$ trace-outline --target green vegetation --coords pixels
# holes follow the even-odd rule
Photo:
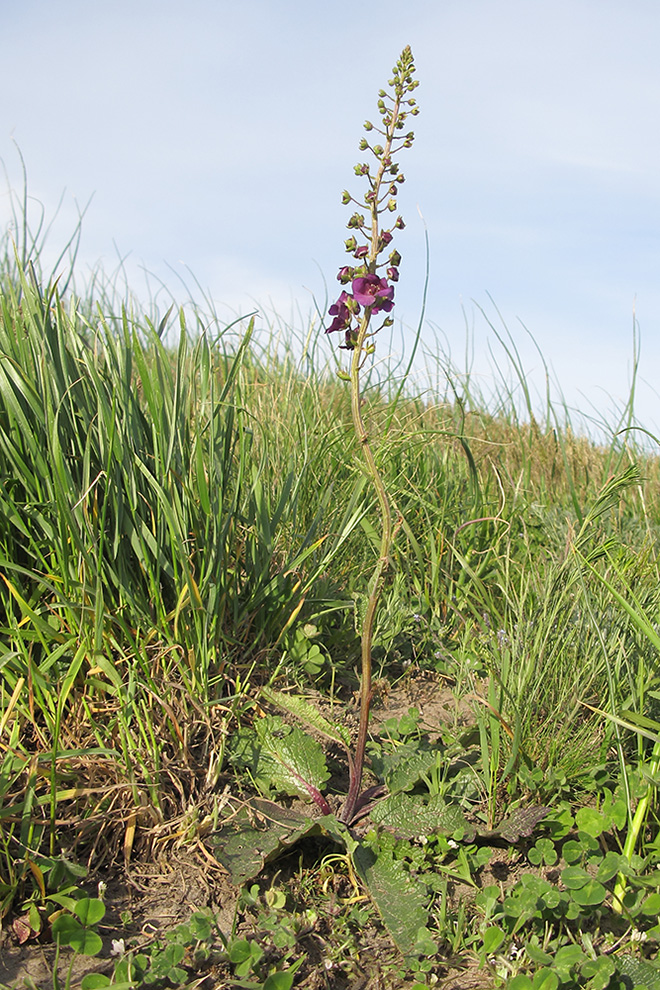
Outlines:
[[[358,420],[367,425],[375,459],[365,475],[354,401],[315,325],[298,337],[268,334],[254,318],[225,326],[199,306],[146,315],[96,282],[84,294],[40,271],[41,242],[24,222],[16,251],[6,238],[0,273],[0,918],[25,951],[38,940],[57,947],[52,986],[73,986],[75,961],[100,954],[99,970],[84,976],[82,987],[241,986],[270,990],[357,985],[365,971],[392,986],[430,987],[464,967],[486,988],[619,990],[660,985],[660,837],[655,800],[660,762],[660,469],[647,437],[634,429],[633,396],[604,443],[581,436],[561,404],[535,411],[512,336],[497,333],[510,367],[489,399],[424,339],[433,390],[402,388],[403,364],[362,365]],[[94,888],[101,870],[115,874],[173,849],[203,856],[204,870],[232,891],[219,859],[235,880],[231,922],[200,902],[184,923],[141,941],[123,913],[108,925],[113,900]],[[358,713],[366,747],[366,790],[359,798],[352,757]],[[373,509],[376,476],[397,521],[386,540]],[[375,694],[360,705],[358,672],[365,673],[364,619],[371,605],[368,672]],[[353,280],[390,302],[374,271]],[[349,811],[340,811],[350,775],[354,788]],[[354,310],[335,314],[348,335]]]
[[[213,839],[255,785],[278,790],[277,775],[247,774],[238,749],[274,696],[293,687],[319,700],[340,740],[360,649],[354,614],[379,550],[363,474],[358,470],[346,388],[309,351],[302,359],[257,340],[252,324],[207,330],[201,311],[192,330],[183,312],[157,324],[130,311],[108,312],[42,281],[30,265],[3,274],[0,331],[0,510],[2,914],[49,938],[58,910],[72,911],[85,866],[153,856],[152,836]],[[549,986],[622,986],[618,958],[646,965],[657,947],[658,836],[654,808],[658,688],[658,460],[637,448],[631,431],[599,447],[560,424],[520,419],[513,402],[493,415],[452,376],[445,396],[397,396],[396,368],[367,388],[365,406],[379,444],[379,466],[402,520],[373,645],[380,689],[394,691],[434,675],[465,705],[441,723],[427,724],[418,712],[380,724],[367,751],[375,777],[392,782],[394,753],[418,768],[397,790],[422,808],[439,795],[471,824],[469,840],[432,829],[412,843],[385,827],[382,806],[371,822],[398,871],[424,877],[423,911],[433,956],[412,953],[406,964],[423,986],[457,953],[521,987],[546,985],[532,974],[555,968]],[[333,925],[322,935],[329,979],[358,965],[361,930],[380,925],[346,856],[330,836],[300,863],[300,875],[238,903],[235,933],[225,932],[227,965],[262,981],[310,952],[304,937],[333,902]],[[522,876],[509,886],[481,882],[494,851],[484,837],[516,810],[550,807],[531,835],[512,837]],[[482,888],[457,907],[450,890],[461,882]],[[647,818],[623,851],[641,801]],[[622,906],[612,900],[618,877],[626,877]],[[172,323],[181,329],[177,348],[165,344]],[[403,964],[390,952],[391,980]]]

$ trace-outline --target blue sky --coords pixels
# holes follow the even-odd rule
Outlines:
[[[542,364],[522,324],[532,333],[569,404],[613,420],[612,408],[627,398],[632,358],[633,311],[641,333],[641,379],[637,409],[643,425],[660,432],[660,398],[655,390],[660,354],[660,5],[654,0],[556,0],[551,4],[523,0],[386,0],[372,6],[292,0],[108,0],[103,5],[73,0],[4,0],[2,20],[4,80],[0,109],[0,154],[14,188],[20,187],[19,146],[26,162],[30,195],[44,204],[49,217],[66,190],[51,242],[53,252],[75,221],[77,207],[93,196],[82,227],[81,272],[99,262],[111,273],[122,256],[135,291],[145,294],[143,268],[184,298],[177,272],[191,284],[190,270],[227,316],[256,308],[300,323],[326,289],[335,297],[349,211],[340,204],[341,190],[360,191],[353,170],[363,120],[374,116],[375,99],[403,45],[410,44],[416,57],[421,113],[415,120],[416,143],[400,160],[407,178],[398,203],[408,225],[395,242],[403,258],[394,314],[406,329],[418,323],[425,261],[423,214],[431,243],[431,274],[424,337],[432,349],[437,335],[462,364],[469,326],[475,378],[488,391],[492,359],[506,363],[481,309],[499,327],[496,305],[519,348],[533,387],[543,390]],[[5,188],[0,188],[0,225],[9,223],[9,202]]]

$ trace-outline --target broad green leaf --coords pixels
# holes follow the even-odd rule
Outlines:
[[[472,841],[475,835],[475,829],[466,819],[460,809],[454,805],[445,803],[439,795],[431,796],[426,802],[423,795],[412,795],[405,793],[397,793],[389,796],[375,805],[370,814],[370,818],[374,822],[391,828],[396,832],[409,838],[438,833],[449,835],[460,832],[467,842]]]
[[[58,942],[64,945],[68,945],[70,937],[81,930],[81,925],[77,918],[71,915],[65,914],[61,914],[52,922],[52,934]]]
[[[603,831],[607,830],[608,823],[602,814],[600,814],[595,808],[583,807],[578,810],[575,815],[576,824],[579,829],[586,832],[596,838],[601,835]]]
[[[640,986],[648,990],[660,990],[660,968],[647,961],[631,955],[615,956],[614,958],[618,975],[629,978],[632,988]]]
[[[97,955],[103,948],[102,940],[96,932],[81,927],[77,932],[70,933],[68,939],[68,945],[77,952],[82,955],[93,956]]]
[[[244,939],[240,939],[233,942],[230,946],[228,954],[229,960],[235,967],[243,967],[245,963],[258,963],[263,956],[263,951],[256,941]],[[249,972],[250,965],[247,971]]]
[[[478,834],[484,838],[500,838],[510,843],[516,843],[523,837],[527,837],[531,835],[537,823],[549,813],[551,809],[544,806],[531,806],[516,809],[493,830],[478,830]]]
[[[304,837],[314,835],[327,835],[333,842],[344,845],[350,853],[357,844],[346,827],[332,815],[323,816],[315,819],[262,799],[254,799],[240,810],[215,836],[218,843],[218,858],[231,874],[233,883],[239,886],[256,876],[267,862],[274,859]]]
[[[320,793],[330,775],[327,770],[324,753],[320,744],[298,728],[286,725],[279,716],[266,716],[255,724],[255,732],[244,732],[238,737],[234,752],[234,761],[248,769],[261,793],[279,793],[306,798],[320,798]]]
[[[294,973],[286,971],[280,971],[269,974],[264,983],[262,990],[290,990],[293,985]]]
[[[412,954],[418,941],[420,929],[425,929],[428,919],[428,897],[423,883],[417,878],[413,878],[400,860],[395,860],[391,849],[387,847],[376,851],[371,845],[360,843],[355,850],[352,857],[356,871],[364,882],[380,914],[383,921],[399,950],[405,955]]]
[[[102,920],[106,912],[105,904],[98,898],[81,898],[76,904],[74,911],[76,915],[80,920],[83,925],[89,926],[97,924]]]
[[[582,977],[589,980],[589,985],[590,990],[605,990],[610,984],[611,978],[615,973],[616,969],[615,960],[610,956],[605,956],[601,955],[594,960],[588,960],[581,966],[580,973]]]
[[[633,875],[634,872],[627,858],[619,853],[609,850],[605,855],[599,865],[596,875],[596,879],[602,882],[606,882],[619,873],[629,876]]]
[[[561,873],[561,877],[562,881],[566,887],[572,890],[578,889],[585,886],[590,879],[589,875],[583,868],[576,866],[567,866]]]
[[[81,982],[81,990],[100,990],[111,985],[109,977],[103,974],[90,973],[84,976]],[[117,983],[112,985],[116,987]],[[130,984],[125,985],[130,986]]]
[[[502,944],[505,938],[505,934],[502,929],[497,926],[490,926],[483,934],[482,938],[484,951],[489,955],[497,951]]]
[[[552,964],[552,957],[549,953],[545,951],[539,946],[533,943],[527,943],[525,947],[527,955],[531,961],[540,966],[546,966]]]
[[[261,689],[261,695],[270,703],[290,713],[329,739],[338,743],[344,747],[350,747],[350,735],[344,727],[330,723],[314,706],[299,696],[288,694],[265,687]]]
[[[642,914],[651,916],[660,914],[660,893],[654,892],[647,896],[642,904],[641,911]]]
[[[559,948],[555,954],[554,963],[557,968],[564,969],[569,969],[580,964],[585,961],[587,957],[582,949],[577,945],[567,945]]]
[[[415,786],[421,779],[423,775],[427,774],[436,763],[438,750],[422,745],[416,741],[410,741],[399,746],[391,753],[372,757],[372,767],[377,776],[383,780],[390,793],[408,790]]]
[[[556,990],[559,986],[559,978],[555,972],[547,968],[542,968],[535,973],[532,982],[532,986],[533,990]]]
[[[533,990],[533,985],[531,979],[527,976],[523,974],[518,974],[508,981],[507,986],[507,990]]]
[[[307,835],[317,832],[317,826],[311,818],[281,807],[277,804],[255,798],[250,804],[245,806],[230,822],[215,834],[219,844],[218,858],[229,871],[234,884],[239,886],[256,876],[266,863]]]
[[[587,883],[577,889],[573,890],[571,895],[574,901],[582,906],[594,906],[602,903],[608,897],[608,891],[601,883],[593,879],[589,879]]]

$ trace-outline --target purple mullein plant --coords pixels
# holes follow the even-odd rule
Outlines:
[[[326,333],[341,332],[344,340],[339,346],[351,352],[350,373],[340,372],[340,376],[350,381],[353,424],[369,476],[377,496],[382,526],[380,553],[370,585],[370,591],[361,631],[361,687],[360,722],[354,755],[350,758],[349,790],[340,817],[343,822],[350,823],[363,811],[372,796],[369,792],[360,794],[372,692],[371,679],[371,651],[375,616],[394,536],[390,501],[371,448],[361,413],[360,372],[367,358],[375,349],[373,338],[379,330],[394,323],[390,315],[394,305],[394,283],[398,281],[401,257],[397,250],[389,250],[395,230],[405,227],[400,215],[389,227],[381,226],[382,217],[397,212],[397,192],[405,179],[393,157],[402,149],[410,147],[415,139],[412,132],[402,133],[406,118],[419,112],[416,101],[411,95],[419,83],[412,78],[415,70],[411,49],[407,45],[398,60],[389,83],[390,92],[379,91],[378,107],[381,127],[366,121],[363,129],[380,137],[372,144],[364,137],[360,143],[360,150],[370,152],[375,159],[374,173],[368,162],[355,165],[355,175],[366,177],[369,187],[360,201],[344,190],[342,202],[358,207],[346,225],[353,232],[344,244],[356,263],[341,267],[337,277],[344,289],[329,310],[332,321],[326,329]],[[373,318],[384,314],[378,325],[372,326]]]

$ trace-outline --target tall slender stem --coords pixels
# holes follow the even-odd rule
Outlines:
[[[375,351],[371,338],[381,329],[394,323],[388,315],[374,331],[370,329],[372,317],[381,312],[389,314],[393,305],[394,288],[389,282],[398,282],[399,252],[392,250],[387,261],[378,261],[392,239],[392,230],[405,227],[402,218],[398,216],[389,229],[381,229],[380,214],[395,212],[398,189],[404,178],[392,158],[402,147],[411,147],[414,133],[399,134],[408,114],[415,115],[419,112],[415,100],[408,95],[418,86],[412,77],[415,70],[411,50],[407,45],[393,70],[393,78],[388,82],[394,93],[390,96],[383,90],[379,91],[378,111],[382,119],[382,127],[375,127],[369,120],[364,125],[366,132],[376,131],[385,141],[371,145],[364,137],[360,143],[360,150],[370,150],[379,163],[375,175],[371,175],[369,164],[361,163],[355,166],[356,174],[366,176],[370,188],[360,202],[347,191],[342,194],[344,204],[353,202],[369,211],[369,221],[359,211],[353,214],[347,226],[366,239],[367,244],[359,244],[355,234],[345,242],[346,248],[360,263],[356,266],[343,266],[337,276],[342,285],[352,284],[352,296],[345,290],[328,312],[334,319],[325,332],[343,331],[346,343],[340,346],[352,352],[350,374],[341,373],[341,377],[350,379],[353,426],[362,458],[377,499],[382,530],[379,555],[370,583],[366,609],[361,625],[361,664],[360,719],[354,755],[349,760],[350,779],[348,793],[340,817],[346,823],[350,823],[361,806],[360,796],[372,692],[372,643],[376,614],[394,537],[390,500],[370,444],[361,409],[360,373],[365,360]],[[385,267],[387,279],[377,273]]]
[[[359,377],[364,344],[369,324],[369,316],[365,315],[361,321],[357,344],[352,354],[351,371],[351,403],[354,428],[378,500],[382,526],[380,553],[371,581],[371,587],[361,631],[361,667],[360,720],[347,797],[341,815],[343,821],[350,822],[354,815],[360,792],[372,694],[372,643],[375,616],[385,573],[389,564],[389,556],[392,540],[392,517],[390,503],[382,477],[378,469],[361,412],[360,382]]]

